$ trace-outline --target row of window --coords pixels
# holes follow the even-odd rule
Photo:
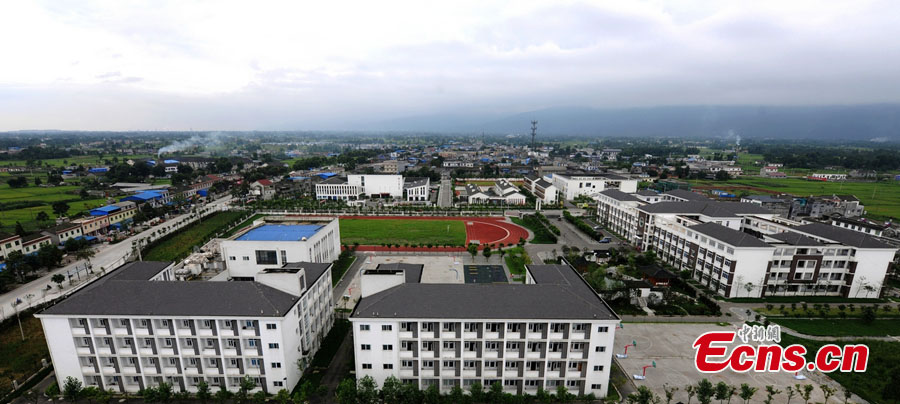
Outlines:
[[[563,332],[568,324],[556,323],[550,323],[550,331],[556,333]],[[528,323],[528,332],[541,332],[544,328],[544,323]],[[487,332],[498,332],[502,327],[502,323],[488,323],[484,325]],[[464,332],[476,332],[480,323],[464,322]],[[457,323],[450,322],[442,324],[442,331],[447,332],[455,332]],[[507,331],[515,333],[521,331],[521,323],[510,323],[506,327]],[[572,330],[576,332],[582,332],[587,330],[587,324],[580,323],[572,324]],[[434,331],[434,323],[422,323],[422,330],[428,332]],[[370,325],[366,324],[359,324],[359,331],[370,331]],[[381,331],[392,331],[392,325],[381,325]],[[598,326],[597,332],[608,332],[608,326]],[[401,328],[405,331],[411,330],[409,323],[404,323]]]

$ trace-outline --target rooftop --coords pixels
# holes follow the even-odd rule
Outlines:
[[[868,234],[835,226],[819,223],[811,223],[806,225],[792,226],[793,230],[828,240],[859,248],[889,248],[894,249],[896,248]]]
[[[700,194],[691,191],[679,189],[675,189],[664,193],[664,195],[670,195],[679,198],[685,199],[689,201],[709,201],[710,199]]]
[[[716,239],[723,242],[736,247],[771,247],[770,245],[752,235],[736,230],[727,227],[713,222],[708,222],[688,227],[689,229]]]
[[[301,225],[265,224],[250,230],[239,236],[234,240],[243,241],[300,241],[313,235],[324,226],[311,224]]]
[[[296,262],[289,262],[278,268],[272,268],[263,270],[264,273],[296,273],[301,270],[305,270],[308,284],[314,284],[317,279],[333,265],[330,263]]]
[[[767,236],[790,245],[799,246],[820,246],[824,245],[824,244],[812,238],[799,233],[791,232],[783,232],[770,235]]]
[[[281,317],[291,309],[299,298],[256,282],[200,282],[148,281],[149,278],[169,266],[170,262],[149,262],[145,261],[126,264],[40,313],[39,315],[95,315],[128,316],[132,315],[149,316],[156,315],[181,316]]]
[[[626,201],[641,202],[639,199],[630,194],[621,191],[617,189],[607,189],[599,193],[609,197],[615,200],[622,201]]]
[[[668,214],[703,215],[710,217],[737,217],[743,214],[773,214],[773,212],[754,203],[724,202],[704,200],[702,201],[670,202],[663,202],[642,206],[637,208],[649,213]]]

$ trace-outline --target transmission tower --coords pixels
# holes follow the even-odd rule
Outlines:
[[[537,155],[535,151],[535,139],[538,121],[532,119],[531,124],[531,141],[532,161],[532,165],[536,165]]]

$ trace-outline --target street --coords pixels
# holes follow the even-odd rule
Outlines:
[[[73,262],[69,265],[53,270],[40,278],[23,285],[0,296],[0,319],[4,319],[15,315],[15,311],[28,308],[32,305],[55,299],[60,296],[95,279],[85,275],[85,267],[87,260]],[[104,244],[99,246],[96,251],[96,255],[89,260],[94,275],[105,270],[113,269],[124,263],[127,256],[131,254],[133,241],[142,240],[143,244],[164,236],[192,222],[188,217],[192,214],[186,213],[172,218],[131,237],[112,245]],[[80,276],[71,276],[75,283],[71,286],[69,281],[63,282],[64,289],[59,290],[51,280],[52,275],[74,273],[80,270]],[[223,204],[229,201],[232,197],[228,196],[206,204],[204,208],[218,209]],[[17,309],[13,309],[13,303],[20,300],[22,302]],[[150,235],[155,232],[157,236],[150,241]],[[47,286],[51,287],[48,291]]]

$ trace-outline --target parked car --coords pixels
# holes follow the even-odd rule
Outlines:
[[[601,243],[609,243],[611,242],[611,238],[609,237],[605,237],[602,239],[598,241]]]

